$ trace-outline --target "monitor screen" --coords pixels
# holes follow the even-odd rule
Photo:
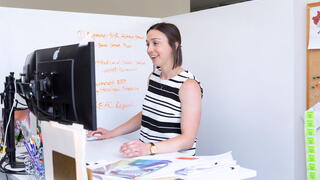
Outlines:
[[[24,68],[24,72],[25,76],[21,83],[20,90],[26,100],[29,107],[39,120],[51,120],[66,124],[76,123],[83,124],[85,129],[92,130],[96,130],[97,126],[96,119],[96,101],[95,78],[94,47],[94,42],[90,42],[84,45],[76,44],[51,48],[41,49],[35,51],[28,56]]]

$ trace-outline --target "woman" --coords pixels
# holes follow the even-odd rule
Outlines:
[[[196,135],[200,123],[202,90],[200,84],[190,72],[182,68],[181,38],[179,30],[175,25],[168,23],[159,23],[150,27],[147,33],[147,52],[156,69],[150,75],[148,85],[148,90],[145,97],[142,111],[137,114],[123,124],[114,129],[109,131],[101,128],[89,133],[88,136],[96,134],[102,134],[97,139],[102,139],[111,138],[122,135],[127,134],[140,129],[140,136],[139,140],[135,140],[125,143],[121,146],[120,151],[125,157],[133,157],[161,153],[177,152],[177,151],[186,153],[189,155],[195,155],[196,141]]]

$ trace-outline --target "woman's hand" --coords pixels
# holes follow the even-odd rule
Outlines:
[[[121,152],[124,157],[134,157],[148,155],[150,154],[150,147],[151,145],[147,143],[144,143],[139,140],[134,140],[123,144],[120,149],[120,154]]]
[[[97,140],[99,140],[111,138],[113,137],[111,131],[101,128],[99,128],[95,131],[90,131],[87,135],[87,137],[91,137],[92,136],[101,134],[99,135],[101,136],[96,136]]]

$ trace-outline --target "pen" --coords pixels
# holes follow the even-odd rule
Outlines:
[[[36,139],[37,147],[40,148],[40,139],[39,135],[36,135]]]
[[[24,141],[24,145],[27,150],[28,153],[31,158],[33,157],[33,156],[28,145],[26,141]]]
[[[29,147],[29,146],[26,141],[24,141],[24,145],[26,148],[29,155],[34,163],[36,167],[36,169],[39,173],[41,171],[41,167],[40,167],[38,159],[35,157]],[[30,143],[31,147],[32,147],[32,146]]]
[[[30,141],[32,141],[32,142],[37,148],[37,145],[35,140],[36,139],[32,137]]]
[[[199,158],[194,157],[178,157],[175,159],[186,160],[195,160]]]
[[[40,144],[41,148],[43,145],[43,141],[42,136],[43,135],[39,134]]]
[[[36,151],[35,147],[33,143],[30,143],[31,148],[31,152],[32,152],[35,157],[37,153],[37,149]]]

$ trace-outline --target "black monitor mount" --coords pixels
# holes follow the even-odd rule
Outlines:
[[[1,104],[4,104],[4,107],[2,108],[3,120],[3,128],[4,132],[3,141],[4,142],[5,135],[6,137],[6,152],[8,156],[9,160],[9,164],[10,164],[12,168],[23,168],[24,166],[23,162],[16,162],[16,158],[15,137],[15,129],[14,113],[15,109],[14,105],[15,95],[15,81],[14,74],[12,71],[9,76],[5,77],[4,90],[4,92],[0,94],[1,98]],[[4,134],[6,133],[8,134],[7,135]],[[7,128],[7,132],[6,131]]]

